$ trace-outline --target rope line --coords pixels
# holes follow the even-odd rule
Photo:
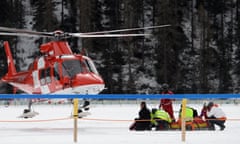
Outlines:
[[[33,123],[31,122],[45,122],[58,121],[69,120],[74,118],[72,117],[66,117],[64,118],[59,118],[49,119],[33,120],[0,120],[0,123],[11,122],[19,122],[24,123],[29,122]],[[103,121],[110,122],[108,121],[115,122],[125,122],[140,121],[152,121],[150,120],[134,120],[118,119],[113,119],[97,118],[81,118],[78,120],[93,121]],[[227,118],[226,122],[227,121],[240,121],[240,118]],[[210,119],[205,119],[208,120],[212,120]]]
[[[68,118],[61,118],[49,119],[35,120],[0,120],[0,124],[2,122],[22,122],[20,123],[24,122],[22,123],[27,122],[45,122],[56,121],[60,121],[72,119],[71,117],[66,117]]]
[[[127,120],[113,119],[107,119],[93,118],[82,118],[79,120],[83,120],[96,121],[105,121],[118,122],[131,122],[135,120]],[[150,121],[148,120],[140,120],[143,121]]]
[[[147,121],[152,121],[150,120],[127,120],[113,119],[107,119],[93,118],[81,118],[81,120],[97,121],[105,121],[120,122],[125,122],[138,121],[142,122]],[[240,121],[240,118],[227,118],[226,122],[227,121]],[[207,120],[216,120],[214,119],[204,119]]]

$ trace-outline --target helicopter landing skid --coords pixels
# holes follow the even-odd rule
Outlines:
[[[85,112],[87,111],[79,113],[78,114],[78,118],[81,118],[89,116],[91,113],[89,112]]]
[[[19,118],[23,118],[27,119],[28,118],[32,118],[36,116],[37,115],[39,115],[39,113],[34,111],[32,111],[24,113],[17,117]]]

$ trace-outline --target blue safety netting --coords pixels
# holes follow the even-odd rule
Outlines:
[[[170,95],[166,94],[107,94],[89,95],[69,94],[0,94],[0,99],[9,99],[28,98],[67,98],[69,99],[74,98],[93,99],[159,99],[164,98],[181,99],[185,98],[190,99],[223,99],[236,98],[240,98],[240,94],[174,94]]]

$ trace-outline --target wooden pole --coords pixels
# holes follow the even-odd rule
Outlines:
[[[73,101],[74,105],[74,116],[73,114],[74,118],[74,141],[76,144],[77,141],[78,127],[77,123],[78,125],[78,100],[76,97]]]
[[[187,99],[183,99],[182,102],[182,107],[181,120],[181,124],[182,138],[182,142],[185,142],[186,138],[186,107]]]

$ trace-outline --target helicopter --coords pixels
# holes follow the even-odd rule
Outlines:
[[[7,62],[8,70],[6,74],[1,78],[1,81],[9,84],[14,87],[14,94],[18,89],[28,94],[97,94],[105,89],[105,85],[104,81],[98,72],[96,68],[92,59],[86,55],[73,53],[68,43],[67,39],[74,37],[81,38],[116,37],[142,37],[150,34],[131,34],[118,34],[121,32],[142,30],[149,29],[167,27],[171,25],[160,25],[158,26],[154,26],[138,28],[124,29],[94,32],[80,33],[70,33],[59,30],[52,32],[41,32],[23,29],[19,29],[6,27],[0,27],[0,35],[5,36],[14,36],[37,37],[42,37],[51,38],[52,40],[46,43],[40,45],[39,49],[41,56],[35,58],[29,66],[28,70],[24,71],[17,72],[14,61],[8,41],[1,42],[0,47],[4,47],[5,52],[7,57]],[[30,100],[28,108],[24,110],[24,114],[31,112],[32,101]],[[88,107],[89,102],[85,101],[82,108]],[[32,117],[36,115],[33,113]],[[24,115],[23,117],[29,117]]]

